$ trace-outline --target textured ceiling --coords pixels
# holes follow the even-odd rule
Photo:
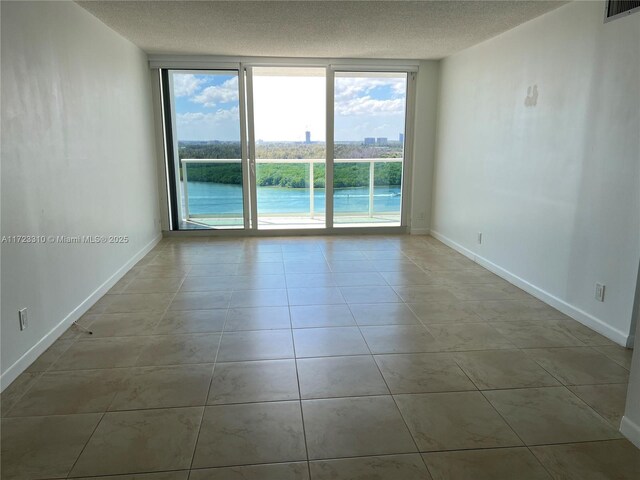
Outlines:
[[[444,57],[497,35],[567,2],[544,1],[294,1],[77,1],[80,5],[113,29],[149,53],[298,57],[435,59]]]

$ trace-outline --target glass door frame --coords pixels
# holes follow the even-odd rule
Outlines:
[[[271,235],[286,234],[351,233],[381,233],[406,232],[408,225],[408,220],[411,209],[411,196],[415,107],[418,64],[391,60],[305,59],[285,59],[239,58],[237,62],[230,62],[196,59],[158,55],[150,57],[150,67],[161,69],[160,82],[160,91],[163,108],[163,124],[165,155],[165,166],[168,170],[167,175],[170,225],[173,230],[186,231],[179,229],[179,219],[175,218],[177,208],[175,160],[177,149],[177,140],[175,136],[175,114],[169,82],[164,81],[171,71],[199,72],[214,71],[235,71],[238,75],[243,183],[243,205],[244,227],[236,229],[204,229],[200,231],[218,234],[232,234],[236,232]],[[253,87],[253,67],[305,67],[326,69],[325,198],[325,227],[300,229],[292,228],[262,230],[258,228]],[[334,187],[334,106],[335,72],[394,72],[407,74],[403,166],[401,190],[401,220],[399,226],[380,226],[334,227]]]
[[[250,199],[250,213],[251,219],[249,228],[254,231],[258,231],[258,218],[256,172],[255,134],[254,117],[253,82],[253,67],[250,65],[242,65],[243,73],[246,79],[246,83],[245,96],[247,121],[246,126],[247,134],[248,166],[249,181],[248,186],[248,191]]]
[[[325,228],[331,231],[334,229],[334,158],[335,140],[334,119],[335,101],[334,97],[335,89],[335,71],[328,64],[326,76],[326,157],[325,161],[326,165],[325,170],[326,174],[325,183],[325,201],[326,219]]]
[[[329,94],[329,75],[332,69],[325,63],[315,63],[293,64],[277,63],[242,63],[246,76],[246,93],[248,154],[250,196],[251,200],[251,223],[250,230],[259,232],[259,219],[257,201],[256,161],[254,108],[253,67],[296,68],[306,68],[325,69],[327,88],[326,96],[328,108],[329,104],[329,98],[333,99],[333,85],[331,89],[331,98]],[[329,167],[329,129],[326,133],[325,164],[325,226],[316,228],[294,229],[288,228],[263,230],[275,234],[293,231],[308,232],[324,232],[333,227],[332,218],[333,186],[331,182],[331,198],[329,202],[329,170],[333,171],[333,162]],[[328,128],[328,121],[329,115],[327,110],[325,114]],[[333,154],[333,145],[331,145],[331,157]],[[331,201],[331,210],[328,206]],[[331,225],[328,223],[331,217]]]
[[[331,102],[327,98],[328,106],[330,102],[331,116],[327,115],[327,131],[331,130],[332,142],[331,146],[332,152],[331,166],[332,174],[332,198],[333,196],[333,174],[334,160],[333,156],[334,140],[334,123],[335,119],[334,112],[335,101],[334,97],[335,79],[335,73],[406,73],[407,77],[406,84],[405,109],[401,187],[400,225],[392,227],[369,225],[353,227],[340,227],[334,230],[332,207],[332,220],[331,227],[333,232],[338,232],[343,230],[360,231],[365,229],[369,232],[381,229],[407,228],[411,202],[411,187],[413,180],[412,174],[413,152],[413,143],[416,93],[417,70],[409,69],[399,69],[391,67],[379,66],[341,64],[339,65],[330,65],[332,80],[332,86],[327,85],[327,93],[331,89]]]
[[[250,178],[247,162],[248,155],[247,148],[246,110],[245,79],[241,64],[236,66],[225,65],[218,67],[214,65],[198,68],[169,68],[161,70],[161,92],[163,103],[163,116],[164,140],[167,174],[169,209],[169,220],[172,230],[186,231],[180,228],[181,217],[184,212],[179,208],[180,196],[180,167],[176,114],[176,109],[173,84],[173,73],[188,74],[236,74],[238,79],[239,125],[241,153],[240,159],[243,183],[243,227],[224,229],[234,231],[248,230],[250,226],[250,204],[247,191],[245,186]],[[211,228],[206,230],[215,231],[219,229]],[[185,186],[185,196],[187,191]]]

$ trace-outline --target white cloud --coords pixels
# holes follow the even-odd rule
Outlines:
[[[337,102],[347,100],[366,94],[377,87],[384,86],[389,84],[389,79],[384,79],[360,77],[338,77],[336,80],[335,91],[334,95]]]
[[[391,87],[392,93],[396,96],[404,96],[406,88],[406,80],[403,78],[386,78],[364,77],[336,77],[335,96],[336,100],[347,98],[352,98],[359,95],[366,94],[378,87]]]
[[[407,85],[406,79],[397,79],[397,80],[393,82],[391,86],[393,91],[395,95],[404,97],[406,95],[406,91]]]
[[[188,96],[194,94],[199,88],[205,80],[197,77],[193,74],[173,74],[173,81],[174,95],[177,97]]]
[[[405,106],[406,80],[402,78],[391,78],[339,77],[336,81],[335,95],[336,105],[335,109],[337,115],[374,115],[372,116],[403,114]],[[376,99],[369,94],[376,88],[385,86],[390,87],[393,99]]]
[[[239,110],[237,106],[229,109],[219,109],[215,112],[204,113],[200,112],[189,112],[178,114],[176,116],[178,126],[188,126],[196,124],[217,124],[231,120],[239,120]]]
[[[385,100],[374,99],[368,96],[364,96],[341,102],[336,104],[335,110],[338,115],[348,116],[357,115],[368,115],[372,116],[391,115],[400,115],[404,113],[405,103],[404,98]]]
[[[207,107],[214,107],[218,104],[222,103],[226,103],[238,100],[238,80],[236,76],[219,85],[211,86],[205,88],[197,95],[191,98],[192,102],[201,104]]]
[[[204,113],[200,112],[189,112],[176,115],[177,125],[178,140],[199,140],[208,141],[212,140],[231,141],[240,141],[240,128],[238,107],[227,109],[218,109],[217,111]]]

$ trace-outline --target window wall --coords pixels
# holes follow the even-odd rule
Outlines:
[[[407,104],[411,77],[406,71],[346,70],[327,66],[256,65],[238,64],[236,69],[194,70],[165,70],[163,74],[165,79],[165,127],[168,143],[170,194],[174,216],[173,229],[220,229],[285,230],[379,227],[402,227],[403,219]]]

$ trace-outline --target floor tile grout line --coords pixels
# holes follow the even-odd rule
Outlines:
[[[531,389],[537,389],[541,388],[548,389],[563,389],[567,391],[590,410],[608,426],[611,426],[611,423],[603,417],[588,404],[573,392],[565,385],[561,383],[561,385],[541,387],[528,387]],[[485,394],[485,392],[512,390],[520,390],[523,388],[519,388],[515,389],[502,389],[480,390],[486,400],[503,419],[508,426],[509,426],[526,447],[531,446],[524,441],[511,424],[498,410],[491,401]],[[567,442],[571,444],[576,442]],[[597,441],[604,441],[602,440],[594,440]],[[605,440],[611,440],[610,438]],[[530,445],[533,446],[538,446],[536,445]]]
[[[573,392],[569,386],[563,385],[566,390],[581,403],[585,405],[591,412],[599,418],[606,424],[612,428],[619,434],[619,426],[617,427],[613,424],[599,412],[589,403],[585,400],[580,397],[577,393]]]
[[[73,471],[82,455],[86,449],[98,428],[107,414],[116,397],[118,392],[115,393],[111,399],[106,409],[102,414],[91,434],[88,437],[83,447],[75,459],[65,478],[69,478],[69,477]],[[135,362],[132,364],[135,365],[139,359],[147,345],[139,350]],[[160,318],[166,313],[172,300],[171,301],[167,302],[167,306],[164,311]],[[177,293],[172,296],[172,299],[176,297]],[[128,380],[129,376],[125,374],[125,376]]]
[[[355,455],[335,457],[330,457],[314,459],[309,460],[309,463],[327,461],[355,459],[381,457],[403,456],[457,452],[466,452],[487,451],[517,449],[524,449],[528,446],[524,445],[471,448],[448,449],[442,450],[419,450],[410,452],[394,453],[386,453],[370,455]],[[285,461],[239,464],[215,467],[199,467],[190,470],[221,469],[237,467],[263,465],[280,465],[294,463],[301,463],[305,460],[299,460],[295,461]],[[605,440],[599,440],[542,444],[531,445],[531,447],[551,447],[564,445],[587,444],[607,442],[617,442],[625,439],[607,439]],[[148,473],[146,472],[136,472],[139,473]]]
[[[451,357],[452,361],[456,364],[458,368],[475,387],[477,391],[481,391],[481,390],[477,384],[469,375],[457,359],[455,354],[452,354]]]
[[[477,392],[496,392],[516,390],[537,389],[558,389],[564,387],[563,385],[557,385],[555,386],[523,387],[499,389],[475,389],[447,390],[412,392],[393,392],[369,394],[316,396],[304,398],[294,399],[263,400],[249,401],[235,401],[212,404],[206,403],[199,404],[163,406],[156,406],[136,408],[125,408],[114,410],[107,409],[105,412],[100,411],[72,413],[50,413],[38,415],[31,415],[9,416],[2,418],[34,418],[58,416],[83,415],[107,413],[164,410],[188,408],[192,408],[233,405],[245,405],[265,403],[272,403],[293,402],[297,400],[318,400],[343,399],[373,397],[390,396],[414,396],[451,394]],[[353,357],[350,355],[345,356],[331,357],[315,357],[314,360],[321,360],[327,358],[338,358]],[[268,362],[288,360],[296,360],[288,357],[288,359],[264,360],[259,360],[255,362]],[[215,365],[224,365],[228,363],[217,362]],[[356,357],[367,357],[373,355],[359,355]],[[199,365],[209,365],[214,366],[213,362]],[[579,400],[589,406],[585,401],[578,397]],[[245,361],[229,363],[246,363]],[[605,419],[610,426],[612,424]],[[306,357],[301,360],[307,360]]]
[[[484,393],[483,391],[479,391],[482,396],[487,403],[493,410],[502,420],[504,423],[512,432],[518,439],[521,443],[520,447],[521,446],[527,446],[527,444],[513,426],[508,421],[497,408]]]
[[[398,404],[396,399],[393,395],[386,379],[378,363],[375,358],[372,352],[371,355],[372,359],[388,391],[395,406],[396,410],[399,414],[408,433],[412,440],[417,452],[421,451],[420,450],[417,441],[408,424]],[[358,326],[362,337],[371,353],[371,348],[364,335]],[[427,469],[428,472],[428,466]]]
[[[325,358],[346,356],[371,355],[379,356],[390,355],[403,355],[416,354],[449,355],[480,352],[510,352],[524,350],[516,347],[497,348],[490,348],[421,350],[404,352],[390,351],[373,352],[368,354],[361,354],[355,353],[347,354],[318,355],[298,358]],[[161,363],[146,365],[126,365],[75,369],[71,368],[32,372],[36,374],[67,372],[75,372],[99,370],[123,369],[170,366],[195,365],[213,363],[210,361],[203,361],[199,362],[171,363],[165,364]],[[101,337],[97,339],[130,339],[154,337],[190,337],[204,335],[222,335],[222,330],[203,332],[167,333],[162,334]],[[417,326],[410,324],[394,324],[358,325],[352,325],[305,327],[296,327],[291,330],[336,329],[360,327],[367,328],[406,326]],[[579,383],[569,383],[558,379],[537,362],[534,362],[552,377],[558,381],[560,385],[571,387],[576,386],[590,386],[624,384],[625,382],[614,381]],[[263,332],[286,331],[290,328],[278,328],[276,329],[259,329],[229,330],[224,333]],[[279,357],[271,359],[252,359],[244,360],[216,361],[216,363],[225,363],[288,359],[293,357]],[[484,388],[481,390],[501,390],[519,388],[538,388],[546,385],[531,386],[495,388]],[[561,348],[575,348],[573,347],[556,347]]]
[[[502,419],[509,427],[527,449],[529,449],[529,451],[533,456],[533,454],[526,444],[511,425],[507,421],[497,410],[493,404],[486,397],[482,392],[484,392],[477,385],[460,364],[457,359],[453,355],[453,360],[458,366],[458,367],[468,379],[471,383],[475,385],[478,391],[483,394],[483,396],[485,399],[498,414]],[[506,448],[518,448],[516,447],[503,447]],[[421,455],[423,458],[424,461],[424,457]]]
[[[80,336],[80,334],[78,334],[69,340],[69,345],[57,356],[55,360],[51,361],[45,370],[38,372],[33,372],[38,374],[29,385],[26,390],[22,393],[16,401],[11,407],[7,413],[10,413],[13,409],[19,402],[33,387],[36,382],[46,373],[50,372],[54,364],[76,343]],[[48,349],[53,347],[58,340],[64,340],[60,338],[65,334],[63,333],[58,339],[57,338]],[[79,320],[85,315],[87,314],[91,307],[81,316]],[[74,328],[75,322],[66,329]],[[28,373],[28,368],[24,371]],[[46,353],[46,349],[44,353],[42,354]]]
[[[530,446],[526,446],[527,449],[529,453],[549,476],[549,479],[553,479],[555,478],[552,471],[535,453]]]
[[[196,454],[200,436],[202,429],[211,391],[214,379],[217,360],[221,347],[229,312],[229,306],[228,304],[224,322],[222,329],[218,343],[211,373],[211,376],[207,393],[202,411],[202,415],[200,421],[194,444],[192,456],[189,468],[190,471],[192,469]],[[228,303],[230,304],[232,298],[230,298]]]
[[[36,376],[30,381],[27,387],[17,398],[10,406],[7,411],[3,413],[1,403],[0,404],[0,418],[4,419],[5,418],[16,418],[9,415],[18,405],[23,398],[27,395],[27,393],[31,391],[34,385],[47,371],[40,372],[33,372]]]
[[[101,414],[99,419],[96,424],[91,433],[87,438],[87,439],[79,453],[76,457],[73,463],[66,474],[65,478],[69,478],[77,464],[80,458],[86,449],[91,439],[97,430],[99,426],[104,418],[108,410],[108,409]]]
[[[296,372],[296,378],[298,390],[298,400],[300,412],[300,416],[302,425],[303,440],[305,447],[306,462],[309,479],[311,479],[311,468],[309,462],[309,450],[306,431],[306,427],[304,419],[304,412],[302,402],[302,398],[300,378],[298,367],[298,359],[296,353],[296,346],[293,328],[293,322],[291,312],[291,307],[289,299],[289,291],[287,281],[285,275],[285,283],[287,294],[288,307],[289,319],[291,327],[291,338],[294,364]]]
[[[465,448],[441,450],[420,450],[412,452],[394,453],[386,453],[371,455],[355,455],[340,457],[329,457],[310,460],[307,462],[303,460],[251,463],[230,465],[214,467],[199,467],[188,469],[180,469],[143,471],[124,474],[110,474],[105,477],[115,477],[123,475],[139,475],[152,473],[175,472],[180,472],[204,470],[220,470],[230,468],[258,466],[285,465],[295,463],[308,463],[369,458],[419,455],[420,456],[433,454],[448,453],[470,452],[503,450],[516,449],[526,449],[542,447],[555,447],[571,445],[578,445],[625,441],[624,438],[611,439],[553,443],[512,446],[504,446],[477,448]],[[97,474],[99,475],[91,475],[86,478],[92,478],[97,477],[101,478],[105,475]],[[77,477],[68,477],[71,478],[79,478]]]
[[[563,386],[566,386],[564,381],[556,374],[552,372],[541,363],[534,357],[528,354],[527,354],[526,350],[532,350],[530,349],[520,348],[520,351],[528,358],[533,361],[541,368],[557,381]],[[560,348],[567,348],[565,347],[557,347]],[[582,348],[584,347],[580,347],[578,348]]]
[[[64,477],[70,479],[97,479],[102,480],[103,478],[108,479],[112,478],[115,480],[124,476],[136,475],[161,474],[165,473],[182,472],[189,472],[189,469],[171,469],[167,470],[154,470],[141,472],[129,473],[121,474],[121,473],[102,475],[101,474],[95,475],[85,475],[81,477]],[[53,477],[51,478],[41,479],[43,480],[56,480],[60,477]]]
[[[567,384],[551,372],[535,359],[528,355],[523,351],[524,349],[519,348],[519,350],[531,360],[532,360],[543,370],[554,379],[559,382],[559,385],[542,387],[524,387],[527,388],[559,388],[561,387],[568,391],[579,400],[583,403],[591,410],[608,425],[612,425],[609,421],[601,415],[592,407],[587,402],[583,400],[575,393],[568,387],[573,386],[589,386],[587,385],[571,385]],[[488,391],[509,390],[513,389],[485,389],[480,392]],[[611,385],[611,383],[606,383],[604,384],[588,384],[591,385]],[[522,388],[513,388],[516,389],[523,389]],[[582,346],[577,348],[583,348]],[[487,401],[491,402],[487,398]],[[566,348],[564,347],[558,347],[561,348]]]

